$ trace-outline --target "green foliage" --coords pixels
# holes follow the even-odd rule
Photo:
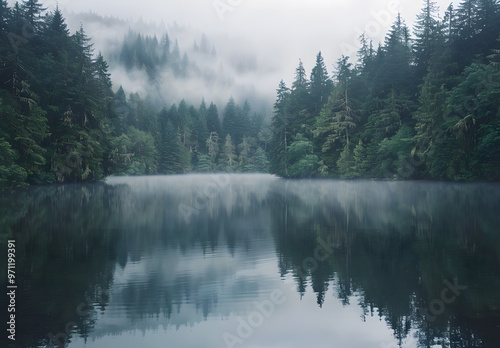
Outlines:
[[[297,68],[291,92],[282,80],[277,91],[270,146],[270,171],[281,176],[310,176],[319,173],[312,156],[316,156],[331,175],[346,178],[370,177],[375,178],[408,179],[419,178],[449,180],[499,180],[498,159],[498,119],[500,115],[500,73],[498,69],[498,34],[500,30],[500,4],[495,1],[463,1],[456,11],[453,6],[448,7],[444,18],[439,18],[435,1],[426,0],[415,24],[415,38],[411,37],[410,31],[399,14],[382,43],[376,51],[363,33],[360,37],[357,66],[353,66],[348,57],[341,57],[337,62],[332,89],[328,99],[321,102],[319,86],[325,86],[327,78],[324,69],[322,57],[318,54],[310,82],[306,80],[302,61]],[[308,143],[302,138],[293,137],[297,132],[314,141]]]
[[[410,157],[411,151],[413,144],[413,138],[414,134],[413,129],[405,125],[398,130],[395,135],[390,138],[386,138],[380,143],[379,152],[379,162],[380,160],[379,170],[389,176],[392,172],[393,177],[404,179],[408,179],[413,173],[408,171],[414,169],[407,167],[411,164],[408,160]]]
[[[223,163],[227,171],[232,171],[235,169],[237,161],[237,157],[235,153],[235,147],[233,144],[230,134],[227,134],[225,143],[223,149],[224,157],[224,161]]]
[[[290,164],[289,175],[292,177],[303,177],[324,175],[324,169],[317,155],[313,154],[313,146],[312,142],[299,133],[295,136],[294,140],[290,146],[289,153],[289,158]]]
[[[22,186],[30,183],[71,182],[101,180],[109,174],[128,175],[167,174],[182,173],[194,170],[206,171],[231,170],[253,171],[253,158],[256,148],[266,148],[270,137],[265,131],[265,118],[260,116],[251,117],[251,108],[246,100],[241,107],[231,98],[225,109],[223,128],[220,123],[216,104],[211,103],[207,109],[204,99],[198,109],[183,100],[167,109],[155,110],[151,100],[136,93],[128,93],[121,87],[113,94],[108,64],[101,53],[95,53],[91,41],[82,27],[74,33],[70,33],[59,7],[50,13],[36,0],[26,0],[9,9],[8,2],[1,0],[0,5],[0,111],[2,116],[0,120],[0,188]],[[181,59],[178,42],[172,45],[167,32],[161,40],[130,31],[124,40],[118,60],[128,69],[145,69],[153,83],[160,70],[169,69],[176,75],[187,75],[194,68],[186,55]],[[218,140],[221,135],[231,134],[234,144],[242,144],[237,148],[229,148],[221,157]],[[258,152],[259,170],[267,170],[266,155]],[[36,35],[26,34],[26,22],[36,31]],[[199,51],[208,52],[206,37]],[[216,165],[222,158],[222,166]]]
[[[110,174],[171,174],[192,171],[267,171],[285,177],[332,175],[347,178],[369,177],[386,178],[428,178],[454,180],[499,179],[498,154],[500,95],[500,73],[498,69],[498,34],[500,30],[500,5],[495,1],[463,1],[456,11],[451,5],[440,19],[433,1],[426,0],[416,22],[413,40],[403,19],[398,16],[378,49],[363,34],[356,66],[344,55],[337,62],[333,78],[329,74],[320,51],[308,80],[303,62],[299,61],[291,88],[280,82],[272,118],[260,113],[253,113],[248,102],[239,105],[232,97],[226,105],[221,120],[215,103],[193,106],[184,101],[158,111],[150,98],[127,92],[120,86],[114,94],[106,60],[100,53],[95,53],[90,39],[82,28],[71,34],[59,9],[48,13],[38,0],[26,0],[11,7],[3,0],[0,4],[0,109],[2,116],[0,120],[1,187],[23,186],[28,183],[69,182],[101,179]],[[169,70],[176,75],[187,76],[197,69],[186,54],[181,55],[178,42],[164,33],[161,40],[130,31],[124,39],[120,54],[115,58],[128,69],[145,69],[153,85],[159,71]],[[36,29],[37,36],[24,37],[23,27],[27,21]],[[208,51],[206,39],[194,49],[205,55]]]
[[[253,165],[252,167],[252,162],[253,162],[250,156],[251,152],[251,148],[247,138],[244,135],[242,143],[239,146],[241,150],[240,149],[239,162],[239,167],[242,172],[252,171]]]
[[[497,113],[496,118],[487,124],[482,124],[477,132],[478,134],[477,154],[474,159],[475,165],[480,168],[479,177],[488,180],[497,180],[500,176],[500,113]]]
[[[123,175],[142,175],[155,174],[157,171],[155,160],[155,153],[154,140],[152,136],[131,126],[127,129],[127,133],[113,139],[111,143],[113,150],[111,154],[113,163],[115,164],[116,174]]]
[[[290,122],[290,91],[282,79],[277,90],[277,98],[274,107],[274,115],[272,119],[272,130],[273,134],[270,143],[270,169],[272,173],[283,176],[288,176],[288,147],[292,140]]]
[[[333,83],[329,77],[327,69],[322,56],[321,52],[319,52],[316,58],[316,64],[311,73],[310,84],[310,94],[311,100],[310,102],[311,108],[310,112],[314,115],[318,114],[322,106],[327,99],[333,88]]]
[[[25,181],[28,175],[25,169],[16,164],[15,165],[16,156],[16,152],[12,149],[10,145],[4,138],[0,138],[0,188],[23,186],[25,185]]]
[[[213,170],[213,162],[210,156],[205,154],[203,154],[199,156],[198,164],[196,170],[199,172],[203,173],[212,172]]]
[[[351,172],[352,177],[357,178],[365,176],[368,168],[368,163],[366,150],[363,143],[361,139],[360,139],[353,152],[354,157],[353,160],[353,164]]]
[[[343,151],[342,152],[338,161],[337,162],[338,171],[340,175],[341,178],[345,178],[350,179],[355,177],[354,173],[354,169],[355,161],[352,151],[349,146],[349,144],[346,144]]]
[[[206,146],[208,150],[208,155],[211,162],[211,169],[214,170],[215,166],[216,160],[219,154],[219,146],[218,142],[219,140],[218,136],[216,132],[211,132],[208,139],[206,141]]]
[[[265,151],[261,148],[259,147],[256,151],[254,158],[253,172],[263,173],[267,173],[269,170],[269,161],[267,158]]]
[[[208,132],[212,133],[213,132],[217,134],[218,135],[222,135],[221,131],[221,127],[218,113],[217,106],[213,103],[211,103],[207,111],[206,118],[206,123]]]
[[[160,164],[159,168],[161,174],[173,174],[182,172],[182,168],[183,166],[182,162],[181,149],[183,146],[180,142],[179,136],[177,132],[171,119],[167,119],[162,121],[164,125],[161,130],[160,159]]]

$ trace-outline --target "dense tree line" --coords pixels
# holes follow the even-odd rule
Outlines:
[[[71,35],[59,10],[47,11],[38,0],[25,0],[10,7],[5,0],[0,0],[0,183],[2,187],[22,186],[31,183],[70,182],[101,179],[110,174],[161,174],[194,171],[268,171],[286,177],[314,176],[421,179],[471,180],[479,179],[498,180],[500,176],[500,79],[499,62],[500,5],[494,0],[462,1],[457,8],[450,5],[442,18],[438,16],[435,2],[425,0],[412,34],[399,15],[383,42],[376,49],[364,34],[360,38],[361,47],[355,64],[346,56],[338,60],[333,77],[329,74],[320,51],[309,77],[301,61],[290,89],[283,81],[279,85],[270,132],[265,116],[252,112],[247,102],[240,106],[231,98],[220,114],[216,104],[189,105],[186,101],[158,110],[156,103],[120,88],[114,94],[107,63],[101,54],[95,52],[83,27]],[[186,55],[182,59],[177,44],[172,45],[167,32],[159,39],[130,31],[115,59],[128,69],[144,69],[151,79],[168,68],[178,76],[192,68]],[[206,37],[194,49],[208,56],[215,54],[209,50]]]
[[[263,116],[251,112],[248,102],[241,107],[231,98],[224,111],[221,123],[216,105],[203,102],[198,108],[183,102],[168,108],[156,110],[154,104],[134,93],[127,95],[121,86],[114,94],[107,63],[100,53],[96,53],[83,27],[71,35],[59,8],[50,12],[37,0],[26,0],[9,7],[5,0],[0,0],[0,187],[24,186],[29,183],[69,182],[99,180],[110,174],[129,174],[134,175],[224,170],[239,171],[266,171],[268,166],[265,151],[270,135],[265,129]],[[169,64],[182,74],[183,59],[179,57],[177,44],[171,50],[168,34],[164,35],[161,41],[130,32],[126,38],[119,58],[127,68],[145,69],[151,78],[162,64]]]
[[[273,135],[270,147],[271,171],[284,177],[329,176],[348,178],[383,178],[461,180],[500,180],[500,73],[499,66],[500,4],[495,0],[464,0],[456,8],[451,4],[441,19],[438,15],[435,2],[426,0],[412,32],[399,15],[384,40],[376,49],[364,33],[360,38],[360,48],[355,65],[348,56],[340,58],[336,64],[334,76],[330,78],[320,51],[309,79],[301,61],[290,89],[282,80],[278,87],[273,120]]]
[[[172,41],[167,31],[159,39],[155,36],[146,36],[130,30],[124,38],[119,51],[111,55],[112,62],[116,61],[130,71],[134,69],[145,70],[150,81],[157,82],[163,71],[171,71],[175,77],[185,78],[192,73],[200,75],[201,71],[189,58],[187,52],[181,53],[178,41]],[[216,56],[215,48],[209,49],[209,44],[205,35],[202,35],[199,46],[196,40],[193,45],[193,51],[202,55],[204,59],[211,59]]]
[[[0,181],[3,185],[12,186],[21,185],[27,182],[39,183],[43,182],[81,180],[95,180],[110,172],[111,166],[104,154],[108,148],[109,131],[106,126],[112,116],[112,105],[113,95],[106,62],[100,54],[94,55],[93,48],[83,28],[70,35],[61,12],[57,9],[50,13],[36,0],[28,0],[15,4],[12,9],[2,0],[0,4],[1,25],[0,60],[0,110],[2,116],[0,122]]]

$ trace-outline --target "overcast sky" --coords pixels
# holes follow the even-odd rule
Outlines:
[[[283,50],[294,55],[288,59],[294,62],[301,58],[308,63],[314,61],[314,55],[321,49],[329,60],[336,60],[340,54],[350,53],[348,48],[358,43],[355,40],[360,32],[367,31],[376,40],[383,38],[398,12],[402,13],[403,18],[410,24],[414,21],[416,15],[423,5],[423,1],[415,0],[139,0],[122,0],[118,1],[100,0],[57,0],[62,9],[74,11],[86,11],[90,9],[98,13],[126,18],[150,20],[158,22],[162,20],[167,23],[175,22],[190,25],[207,33],[223,33],[246,40],[257,50],[268,53],[269,59],[282,56]],[[451,0],[437,0],[441,15],[446,9]],[[45,0],[46,4],[55,4],[56,0]]]
[[[257,56],[257,65],[264,68],[254,77],[256,88],[272,94],[282,77],[290,87],[299,58],[303,60],[308,76],[313,66],[317,52],[322,51],[329,73],[333,72],[335,62],[343,55],[355,56],[358,44],[357,39],[362,32],[367,32],[377,45],[384,37],[399,11],[411,29],[417,14],[423,6],[423,0],[174,0],[122,0],[118,1],[102,0],[44,0],[44,4],[52,8],[58,3],[64,13],[86,11],[91,10],[102,15],[108,15],[128,19],[161,22],[168,24],[175,22],[205,33],[215,41],[218,53],[229,48],[244,53],[250,49]],[[437,0],[440,16],[444,13],[451,0]]]

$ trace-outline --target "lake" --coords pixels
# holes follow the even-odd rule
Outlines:
[[[16,240],[16,344],[2,336],[1,347],[28,347],[110,348],[119,347],[267,347],[272,348],[336,347],[500,347],[500,184],[307,180],[286,180],[267,175],[237,175],[216,174],[142,177],[110,177],[103,183],[31,187],[2,197],[0,221],[3,259],[7,259],[6,240]],[[7,262],[0,264],[2,289],[7,289]],[[8,297],[1,296],[2,319],[7,320]]]

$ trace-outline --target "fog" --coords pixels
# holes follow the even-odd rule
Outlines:
[[[43,2],[50,10],[58,4],[66,18],[72,32],[78,29],[81,23],[94,42],[96,51],[101,51],[106,59],[121,41],[129,29],[161,38],[162,34],[167,30],[173,43],[178,40],[181,57],[186,51],[190,60],[206,73],[203,79],[197,77],[180,80],[166,74],[161,79],[160,86],[151,86],[143,72],[129,74],[121,67],[111,64],[110,69],[115,90],[122,84],[127,93],[155,94],[167,102],[177,102],[184,98],[193,103],[200,103],[202,96],[208,101],[214,100],[221,108],[232,95],[239,104],[248,97],[255,111],[264,108],[270,112],[279,81],[283,78],[290,87],[298,63],[301,58],[309,76],[317,53],[321,50],[329,72],[333,74],[335,62],[343,55],[355,57],[360,33],[366,32],[376,46],[381,43],[399,11],[411,29],[416,16],[423,5],[423,1],[405,0],[340,0],[336,1],[322,0],[311,1],[299,0],[232,0],[136,1],[124,0],[120,2],[106,1],[47,0]],[[193,42],[199,43],[203,33],[218,54],[212,62],[193,54]],[[89,11],[122,19],[109,26],[92,21],[90,16],[80,16]],[[441,16],[449,5],[449,1],[439,0],[437,4]]]

